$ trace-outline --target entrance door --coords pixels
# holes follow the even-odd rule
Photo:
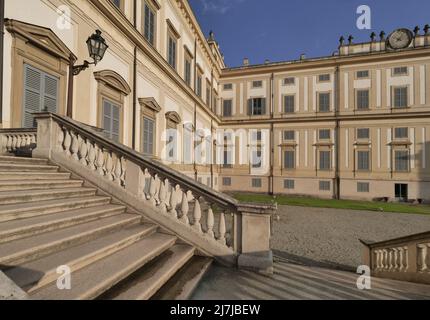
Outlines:
[[[395,197],[401,201],[407,201],[408,199],[408,185],[406,184],[395,184]]]
[[[24,70],[24,88],[23,111],[23,127],[28,128],[36,127],[36,123],[32,113],[43,112],[49,112],[56,113],[58,108],[58,95],[59,79],[48,74],[31,66],[26,64]]]

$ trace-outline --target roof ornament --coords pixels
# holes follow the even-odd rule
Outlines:
[[[385,35],[386,35],[385,31],[381,30],[383,31],[381,31],[379,37],[380,35],[380,40],[383,41],[385,41]]]
[[[345,40],[344,36],[341,36],[339,40],[340,46],[343,46],[344,44],[344,40]]]
[[[374,32],[372,32],[370,36],[372,42],[375,42],[376,38],[376,33]]]
[[[414,31],[414,33],[415,37],[419,36],[419,34],[420,28],[417,26],[416,26],[413,31]]]
[[[430,25],[428,24],[426,24],[423,29],[425,33],[425,35],[428,35],[430,30]]]
[[[351,45],[353,42],[354,37],[351,35],[349,35],[348,40],[349,45]]]
[[[211,30],[209,33],[209,41],[215,41],[214,32]]]

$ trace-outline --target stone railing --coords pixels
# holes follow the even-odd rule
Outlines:
[[[36,147],[36,143],[37,137],[36,138],[37,130],[35,129],[0,129],[0,154],[14,154],[22,152],[30,152]]]
[[[88,182],[139,212],[168,231],[177,234],[179,238],[192,244],[202,253],[215,257],[226,264],[271,271],[273,261],[270,249],[271,218],[277,206],[269,205],[242,204],[233,198],[207,187],[159,162],[145,156],[123,145],[107,139],[100,133],[90,129],[69,118],[49,113],[36,114],[37,125],[37,146],[32,156],[46,158],[84,178]]]
[[[428,232],[395,239],[376,243],[369,243],[361,241],[365,247],[364,250],[364,264],[370,266],[373,276],[400,280],[430,284],[430,232]]]

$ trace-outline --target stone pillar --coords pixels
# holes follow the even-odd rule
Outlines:
[[[273,255],[270,247],[271,231],[271,222],[272,214],[276,211],[276,206],[268,205],[263,207],[260,205],[257,207],[251,204],[238,204],[238,215],[235,220],[235,248],[239,254],[238,261],[239,268],[251,269],[266,273],[273,273]]]
[[[52,152],[56,150],[61,148],[60,134],[62,130],[57,122],[53,118],[54,115],[50,113],[40,113],[35,115],[35,118],[37,122],[37,147],[32,151],[32,156],[36,158],[41,158],[50,159],[52,156]]]

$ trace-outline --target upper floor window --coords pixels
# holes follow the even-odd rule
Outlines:
[[[408,73],[408,68],[406,67],[396,67],[395,69],[394,67],[392,72],[394,76],[405,75],[409,74]]]
[[[356,75],[357,79],[368,78],[369,78],[369,71],[367,70],[363,70],[361,71],[357,71]]]
[[[295,140],[295,131],[293,130],[286,130],[288,131],[284,131],[284,140],[288,141]]]
[[[295,151],[293,150],[288,150],[284,151],[284,169],[295,169]]]
[[[368,128],[360,128],[358,129],[357,130],[357,139],[369,139],[370,135],[370,131]]]
[[[230,84],[224,84],[223,87],[224,90],[232,90],[233,88],[233,84],[229,83]]]
[[[329,151],[320,151],[319,154],[319,169],[322,170],[330,170],[331,166],[331,152]]]
[[[360,110],[364,110],[369,109],[369,90],[365,89],[367,90],[357,90],[357,109]]]
[[[405,171],[409,171],[409,151],[405,150],[398,150],[400,151],[395,151],[394,156],[395,167],[395,171],[401,171],[399,172]]]
[[[206,104],[209,108],[211,101],[211,85],[209,81],[206,81]]]
[[[323,74],[319,75],[318,80],[319,78],[319,82],[325,82],[330,81],[330,74]]]
[[[295,78],[293,77],[288,77],[284,79],[283,82],[284,85],[294,85],[295,83]]]
[[[261,81],[253,81],[252,84],[252,88],[261,88],[263,86],[263,82]]]
[[[319,139],[322,140],[326,140],[330,139],[331,135],[330,129],[323,129],[319,130]]]
[[[357,151],[357,170],[362,171],[369,171],[370,169],[370,151]]]
[[[396,139],[407,139],[408,137],[408,128],[404,127],[402,128],[395,128],[394,133],[395,140]]]
[[[408,105],[408,88],[406,87],[397,87],[393,88],[393,100],[394,108],[406,108]]]
[[[231,117],[232,115],[232,100],[224,100],[223,103],[223,116],[226,117]]]
[[[191,86],[191,78],[192,60],[191,56],[187,53],[185,54],[184,69],[184,79],[187,85],[190,86]]]
[[[319,93],[319,97],[318,101],[319,105],[319,112],[329,112],[330,110],[330,93]]]
[[[112,101],[107,99],[103,99],[103,123],[104,135],[109,139],[119,142],[120,134],[120,106]]]
[[[264,98],[253,98],[248,100],[248,115],[264,115],[266,112],[266,99]]]
[[[198,97],[202,98],[202,75],[201,71],[198,71],[197,74],[196,92],[197,96],[200,96]]]
[[[168,35],[168,63],[175,69],[176,69],[177,49],[177,40],[170,32]]]
[[[153,46],[155,45],[155,39],[156,17],[156,11],[152,6],[145,2],[144,7],[144,28],[143,26],[144,35],[145,39]]]
[[[287,113],[294,113],[295,111],[295,96],[293,95],[286,95],[288,96],[284,96],[284,112]]]

